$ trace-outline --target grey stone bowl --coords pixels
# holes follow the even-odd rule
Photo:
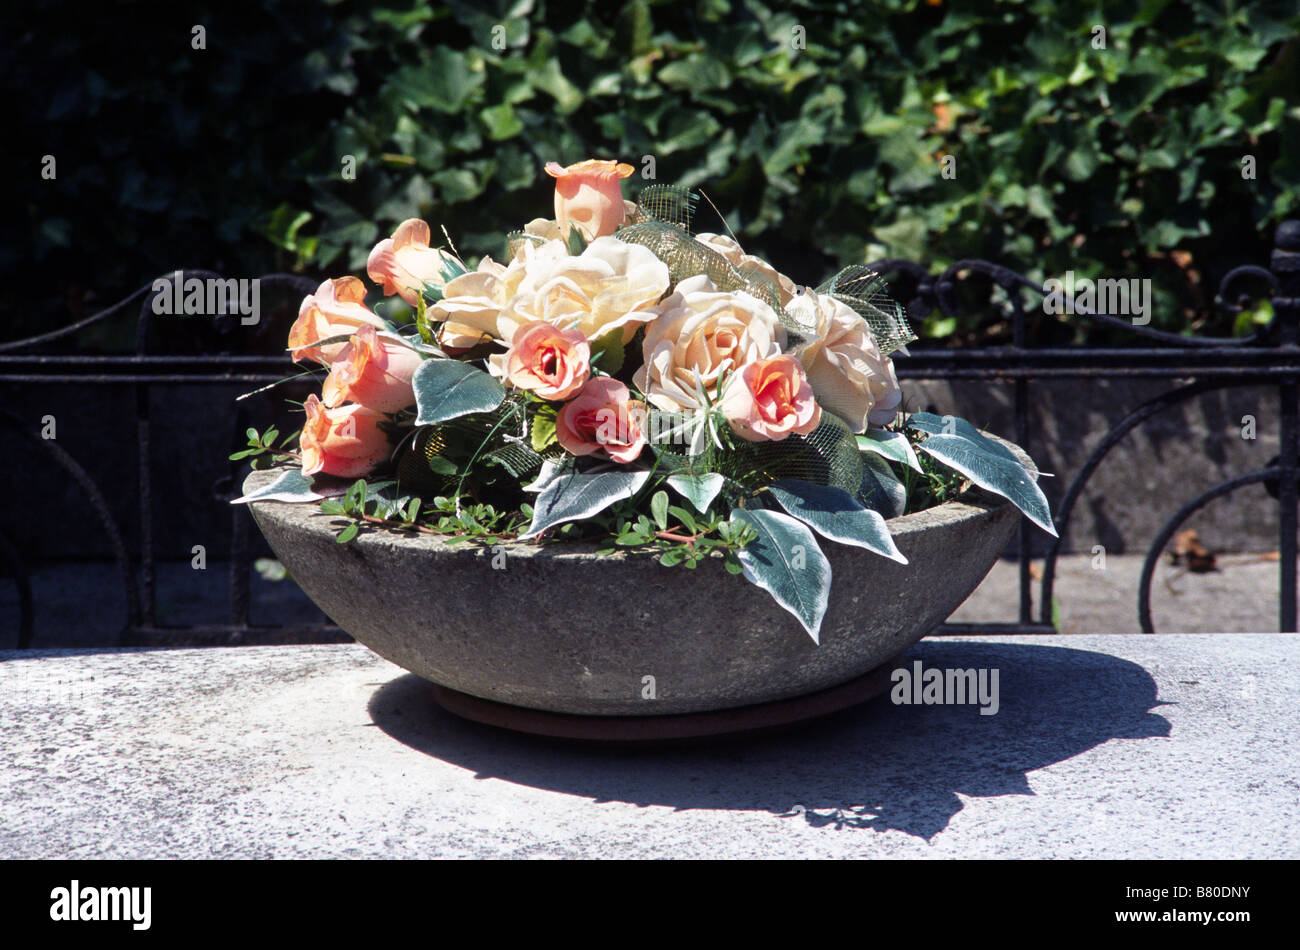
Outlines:
[[[296,582],[337,625],[382,657],[441,686],[495,702],[550,712],[602,716],[641,716],[723,710],[797,697],[851,681],[897,656],[945,620],[981,582],[1011,538],[1021,515],[1004,499],[973,489],[958,500],[887,522],[909,565],[904,566],[855,547],[822,542],[832,568],[832,590],[818,645],[769,595],[714,561],[692,570],[663,566],[645,554],[596,555],[594,543],[504,544],[492,551],[383,530],[364,532],[350,545],[337,544],[328,517],[311,504],[255,502],[250,505],[257,524]],[[246,493],[267,484],[274,472],[253,472],[244,483]],[[654,701],[642,696],[653,676]]]

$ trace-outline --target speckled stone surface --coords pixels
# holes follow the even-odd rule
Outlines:
[[[888,697],[778,736],[673,749],[625,751],[576,747],[523,737],[457,720],[429,703],[427,685],[358,645],[190,650],[0,653],[0,858],[335,857],[1300,857],[1300,675],[1300,637],[1236,634],[925,640],[912,650],[926,668],[997,669],[1000,709],[986,717],[973,705],[893,705]]]
[[[261,501],[250,506],[260,529],[297,583],[328,616],[356,639],[400,666],[447,687],[497,702],[562,713],[610,715],[659,715],[738,707],[797,696],[851,681],[895,656],[935,628],[978,586],[1014,533],[1021,514],[1003,498],[972,491],[958,501],[888,521],[895,542],[909,563],[900,564],[860,548],[824,541],[821,546],[832,568],[831,591],[818,645],[765,591],[726,571],[717,557],[692,570],[664,567],[647,554],[597,554],[595,543],[503,544],[492,548],[450,545],[440,538],[384,530],[365,533],[348,546],[337,543],[328,517],[311,505]],[[247,492],[272,481],[272,472],[254,472],[244,486]],[[655,683],[655,702],[645,701],[645,683]]]

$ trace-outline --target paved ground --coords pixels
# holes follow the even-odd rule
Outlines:
[[[1263,555],[1229,554],[1218,556],[1219,571],[1205,574],[1187,573],[1162,561],[1153,582],[1152,606],[1155,629],[1161,632],[1264,632],[1277,630],[1278,563]],[[117,646],[125,612],[121,581],[113,566],[100,564],[64,564],[36,571],[32,578],[36,603],[36,647]],[[1137,593],[1142,558],[1134,555],[1108,555],[1103,566],[1092,557],[1073,555],[1059,561],[1056,593],[1063,634],[1138,632]],[[187,563],[160,565],[157,597],[160,622],[168,624],[221,623],[227,616],[228,566],[217,562],[196,573]],[[253,619],[255,623],[317,625],[327,619],[290,581],[270,582],[255,573],[252,578]],[[953,618],[962,622],[1014,621],[1018,602],[1018,568],[1013,561],[997,563],[989,576]],[[12,583],[0,581],[0,649],[16,645],[19,613],[16,589]],[[1040,600],[1037,582],[1034,588],[1035,606]]]
[[[999,712],[984,717],[975,706],[901,706],[883,699],[780,736],[673,750],[621,752],[552,744],[462,722],[430,705],[427,686],[357,645],[195,650],[0,652],[0,858],[161,857],[1062,857],[1241,858],[1300,857],[1300,757],[1294,740],[1300,725],[1300,636],[1246,635],[1024,637],[1004,640],[941,639],[920,643],[913,654],[927,666],[999,670]]]

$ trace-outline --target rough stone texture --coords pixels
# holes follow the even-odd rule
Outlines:
[[[263,502],[251,505],[259,526],[297,583],[340,627],[382,656],[439,684],[486,699],[555,712],[612,715],[667,714],[742,706],[795,696],[852,680],[897,655],[947,617],[983,579],[1016,528],[1020,513],[1002,499],[972,492],[967,503],[955,502],[888,522],[897,544],[910,563],[904,566],[859,548],[825,542],[822,547],[832,565],[832,589],[818,645],[765,591],[725,571],[719,558],[692,570],[664,567],[643,554],[595,555],[593,544],[511,544],[488,550],[448,545],[439,538],[375,531],[346,546],[337,543],[327,517],[310,505]],[[273,472],[250,475],[246,491],[273,480]],[[654,676],[656,698],[643,698],[645,676]],[[493,569],[493,553],[505,553],[504,569]]]
[[[1300,729],[1300,638],[1290,634],[926,640],[912,649],[925,666],[999,669],[1000,710],[983,717],[975,706],[894,706],[885,698],[779,736],[675,749],[614,751],[543,742],[460,721],[429,704],[429,686],[357,645],[196,650],[0,653],[0,858],[230,858],[445,857],[778,858],[783,857],[1300,858],[1300,763],[1293,740]]]
[[[1099,543],[1111,554],[1145,552],[1165,521],[1185,503],[1221,481],[1265,467],[1278,452],[1279,417],[1276,389],[1245,385],[1197,396],[1152,417],[1118,443],[1092,476],[1064,535],[1065,550],[1086,553]],[[1036,380],[1030,383],[1030,438],[1026,447],[1042,472],[1056,475],[1039,479],[1055,514],[1068,485],[1109,429],[1144,402],[1189,380],[1133,380],[1072,377],[1058,380]],[[1256,552],[1277,550],[1277,504],[1258,484],[1212,502],[1185,525],[1198,531],[1209,548],[1223,551]],[[1012,385],[998,382],[945,382],[905,379],[902,384],[908,407],[953,413],[1004,437],[1015,437]],[[1256,419],[1256,439],[1242,438],[1242,418],[1249,415]],[[1032,552],[1045,553],[1050,537],[1035,531]]]

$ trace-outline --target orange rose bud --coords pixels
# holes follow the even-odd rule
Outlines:
[[[408,219],[399,224],[392,237],[379,242],[372,250],[367,261],[367,274],[373,282],[381,286],[385,295],[397,294],[411,306],[416,306],[426,284],[440,288],[444,285],[443,266],[451,257],[443,252],[430,247],[431,232],[428,224],[421,219]]]
[[[362,281],[353,276],[323,281],[314,294],[306,296],[301,304],[298,318],[290,329],[288,346],[295,361],[309,359],[328,364],[345,347],[345,341],[321,346],[316,345],[320,340],[351,333],[363,325],[381,328],[384,322],[364,304],[365,287]]]
[[[556,179],[555,198],[555,215],[561,234],[567,238],[571,227],[578,229],[589,243],[598,237],[612,235],[624,222],[627,214],[620,183],[621,179],[631,176],[634,171],[632,166],[610,160],[588,160],[566,167],[552,161],[545,166],[545,171]]]
[[[413,350],[398,341],[380,337],[373,327],[366,326],[361,328],[333,361],[322,388],[323,405],[333,408],[345,402],[355,402],[378,412],[394,412],[414,405],[415,401],[412,378],[423,358]]]
[[[303,474],[309,476],[319,473],[348,478],[357,478],[366,475],[389,455],[391,447],[387,435],[378,425],[384,418],[383,414],[358,405],[350,405],[327,409],[316,395],[311,394],[304,405],[307,416],[300,438]]]

